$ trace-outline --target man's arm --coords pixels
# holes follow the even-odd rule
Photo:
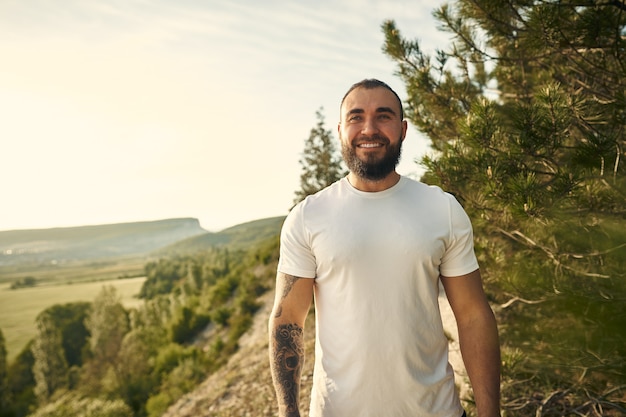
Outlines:
[[[473,390],[479,417],[491,417],[500,416],[500,348],[496,320],[484,294],[480,272],[477,270],[469,274],[457,277],[440,277],[457,322],[460,347],[464,362]]]
[[[275,301],[269,322],[269,335],[270,365],[279,407],[279,417],[299,417],[299,396],[301,372],[304,361],[303,334],[304,323],[312,301],[314,280],[309,278],[299,278],[278,272],[277,276]]]

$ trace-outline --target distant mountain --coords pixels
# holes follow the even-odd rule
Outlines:
[[[143,255],[185,239],[207,233],[200,225],[198,220],[193,218],[182,218],[153,221],[61,228],[5,231],[0,231],[0,265],[32,264],[55,261],[69,261]]]
[[[164,220],[62,228],[0,231],[0,266],[34,265],[66,262],[149,255],[164,256],[171,254],[193,253],[214,246],[228,246],[234,249],[244,249],[278,234],[285,216],[257,220],[237,225],[216,233],[208,232],[200,226],[199,220],[192,218],[168,219]]]
[[[283,216],[252,221],[231,227],[216,233],[208,232],[182,240],[173,244],[158,250],[156,254],[179,253],[192,253],[213,246],[227,246],[234,249],[246,249],[264,240],[278,235],[285,218]]]

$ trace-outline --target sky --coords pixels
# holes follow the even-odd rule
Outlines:
[[[322,107],[326,126],[336,136],[340,100],[353,82],[372,77],[388,82],[404,100],[407,94],[394,64],[381,50],[384,40],[381,25],[386,18],[395,20],[404,37],[418,39],[426,52],[449,43],[447,35],[437,30],[431,11],[444,0],[263,0],[65,0],[59,3],[45,0],[0,0],[0,230],[49,228],[195,217],[206,230],[217,231],[243,222],[287,214],[299,185],[300,159],[306,139],[317,121],[315,112]],[[398,171],[417,178],[423,169],[414,160],[428,152],[428,141],[410,126]]]

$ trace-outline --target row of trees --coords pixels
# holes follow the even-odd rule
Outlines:
[[[67,416],[92,417],[159,416],[175,401],[220,367],[237,348],[239,337],[247,330],[258,307],[256,299],[272,285],[278,254],[278,242],[275,238],[247,252],[215,248],[193,255],[165,258],[146,264],[146,278],[141,293],[145,301],[139,308],[128,310],[124,308],[114,287],[104,287],[92,303],[72,303],[50,307],[38,315],[36,336],[11,364],[7,364],[4,341],[0,332],[0,417],[56,417]]]

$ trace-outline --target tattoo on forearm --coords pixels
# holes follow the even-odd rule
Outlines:
[[[285,281],[282,295],[281,296],[281,300],[285,299],[293,287],[296,281],[297,281],[301,278],[289,275],[285,275]],[[277,310],[274,317],[277,318],[281,316],[282,312],[282,306],[280,306]]]
[[[285,408],[287,416],[299,416],[299,410],[298,406],[301,374],[304,359],[303,336],[303,328],[295,324],[283,324],[276,327],[273,332],[272,368],[274,379],[274,384],[279,401],[281,401]]]

